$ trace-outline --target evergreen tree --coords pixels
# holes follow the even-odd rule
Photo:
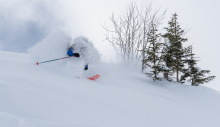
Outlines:
[[[187,47],[189,48],[185,48],[187,49],[185,57],[184,61],[183,59],[184,63],[186,63],[188,66],[188,68],[186,68],[182,69],[182,71],[183,75],[181,76],[180,83],[185,83],[186,78],[191,76],[191,73],[194,74],[196,69],[194,66],[195,64],[196,66],[196,61],[198,61],[194,59],[196,58],[192,56],[196,55],[192,53],[192,46]]]
[[[208,73],[209,75],[210,71],[208,70],[202,70],[198,67],[196,65],[198,60],[195,60],[194,54],[192,52],[192,46],[191,45],[188,51],[189,51],[192,53],[187,54],[186,56],[191,58],[183,60],[188,64],[188,69],[183,69],[184,71],[183,70],[183,75],[181,77],[181,81],[183,84],[188,77],[188,81],[192,83],[190,84],[193,86],[198,86],[200,84],[208,83],[208,82],[213,80],[215,77],[216,76],[211,76],[205,77],[205,74]]]
[[[170,44],[168,40],[168,39],[165,38],[165,43],[162,50],[162,58],[164,63],[163,67],[161,71],[162,71],[165,79],[169,81],[172,81],[172,79],[168,77],[173,76],[173,72],[171,70],[171,68],[170,70],[172,64],[171,64],[173,61],[171,56],[172,56],[170,48]]]
[[[161,55],[160,49],[161,51],[161,46],[164,44],[160,43],[160,34],[157,33],[158,30],[156,29],[156,25],[152,23],[151,22],[151,27],[149,32],[148,35],[149,42],[149,46],[146,51],[145,51],[147,56],[146,57],[143,62],[144,62],[144,64],[148,67],[152,69],[153,70],[149,73],[146,73],[147,76],[152,77],[154,81],[157,80],[161,80],[158,76],[159,72],[160,73],[162,65],[161,66],[162,62]]]
[[[194,71],[195,74],[191,76],[192,77],[188,80],[190,80],[192,85],[195,86],[199,86],[199,84],[201,84],[208,83],[208,82],[213,80],[215,77],[216,76],[211,76],[205,77],[206,72],[208,75],[210,72],[210,70],[201,70],[197,68],[195,68]]]
[[[183,42],[187,41],[187,38],[182,38],[185,32],[181,29],[179,24],[177,20],[177,15],[176,13],[171,17],[171,21],[168,22],[169,26],[170,27],[165,28],[167,32],[162,36],[165,38],[169,40],[170,45],[167,49],[166,53],[164,57],[166,64],[166,66],[170,68],[173,71],[171,72],[176,74],[176,81],[179,82],[179,75],[182,70],[184,66],[182,59],[184,57],[185,51],[182,45],[182,41]]]

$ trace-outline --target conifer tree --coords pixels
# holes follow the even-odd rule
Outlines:
[[[216,77],[214,76],[210,76],[206,77],[205,75],[206,73],[209,74],[210,72],[210,70],[202,70],[198,67],[196,65],[198,60],[195,60],[194,53],[193,55],[192,50],[192,46],[190,46],[188,51],[189,51],[192,53],[190,53],[185,56],[189,57],[189,59],[185,59],[185,63],[189,64],[188,65],[188,69],[183,69],[184,71],[183,70],[183,75],[181,77],[181,81],[183,84],[188,77],[188,81],[192,83],[190,84],[193,86],[199,86],[199,84],[201,84],[208,83],[208,82],[213,80]]]
[[[168,67],[172,70],[172,72],[176,74],[176,81],[179,82],[179,75],[182,70],[184,66],[182,59],[185,53],[184,51],[185,51],[182,45],[182,41],[183,42],[187,41],[187,38],[182,38],[185,32],[181,29],[179,24],[177,20],[177,15],[176,13],[171,17],[171,21],[168,22],[169,25],[170,26],[165,28],[167,32],[162,36],[165,38],[169,40],[170,45],[167,49],[167,51],[164,58],[167,66]]]
[[[165,42],[162,50],[162,55],[163,63],[164,61],[163,67],[161,71],[162,71],[165,79],[169,81],[172,81],[171,77],[170,79],[169,77],[173,75],[173,73],[170,68],[171,68],[172,63],[171,65],[172,61],[173,62],[171,55],[172,56],[170,48],[170,44],[168,40],[168,39],[165,38]]]
[[[155,24],[151,23],[150,32],[149,30],[148,36],[149,46],[146,51],[144,51],[147,55],[143,62],[144,62],[145,65],[152,69],[153,70],[149,73],[146,73],[147,76],[152,77],[154,81],[157,80],[161,80],[158,76],[159,72],[160,73],[162,65],[160,64],[162,64],[161,53],[161,46],[164,44],[160,43],[160,39],[158,39],[162,36],[156,32],[158,31]]]
[[[194,55],[196,55],[192,53],[192,46],[189,46],[186,51],[185,58],[183,61],[184,61],[184,63],[188,65],[188,68],[186,68],[182,69],[182,72],[183,74],[180,79],[180,83],[185,83],[186,78],[191,76],[191,73],[194,73],[194,71],[197,69],[193,67],[196,65],[196,61]],[[191,70],[192,72],[190,72]]]
[[[194,74],[190,74],[192,75],[189,80],[190,80],[191,84],[194,86],[199,86],[199,84],[201,84],[208,83],[208,82],[213,80],[216,76],[210,76],[206,77],[205,75],[206,73],[209,74],[210,72],[210,70],[200,70],[199,68],[195,68],[193,71],[193,73],[196,73]]]

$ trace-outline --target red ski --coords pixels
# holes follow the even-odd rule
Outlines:
[[[90,77],[88,77],[88,79],[93,80],[95,80],[99,78],[100,76],[98,73],[97,75]]]

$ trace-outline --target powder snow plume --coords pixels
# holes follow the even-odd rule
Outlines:
[[[101,65],[100,55],[96,48],[94,47],[93,43],[88,40],[88,38],[82,36],[74,38],[74,40],[72,37],[68,32],[58,31],[44,38],[38,43],[29,49],[28,48],[28,52],[31,56],[32,62],[34,64],[37,62],[42,62],[55,59],[66,57],[68,57],[67,52],[69,48],[73,45],[76,47],[75,52],[76,54],[76,52],[81,54],[81,57],[77,58],[73,58],[73,57],[55,61],[50,62],[39,65],[41,66],[55,68],[65,72],[65,73],[69,72],[72,75],[80,76],[84,74],[84,67],[87,63],[90,67],[93,67],[94,68]],[[85,49],[83,51],[78,48],[80,45],[84,45]],[[92,68],[86,73],[91,73],[90,75],[94,74],[90,72]]]

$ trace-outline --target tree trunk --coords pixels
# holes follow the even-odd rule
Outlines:
[[[178,79],[179,75],[178,72],[179,72],[177,67],[177,82],[179,82],[179,77]]]

